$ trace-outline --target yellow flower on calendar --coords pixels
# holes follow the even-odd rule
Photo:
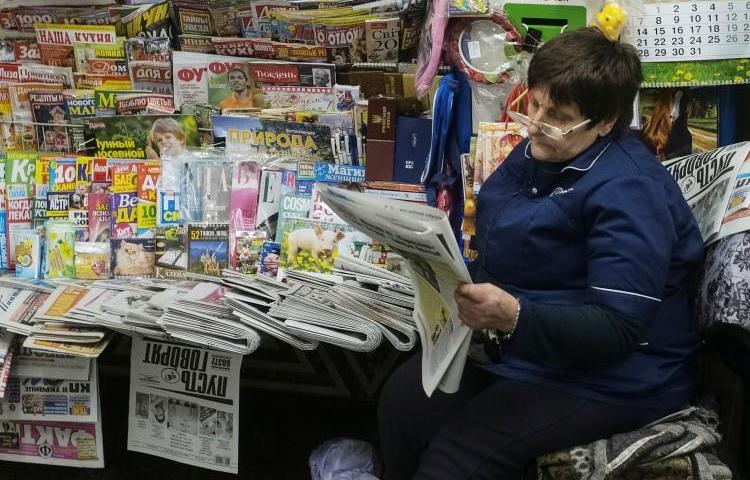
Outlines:
[[[689,81],[693,80],[693,74],[689,72],[686,72],[684,76],[684,80]]]

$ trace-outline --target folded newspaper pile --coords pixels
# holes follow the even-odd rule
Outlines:
[[[123,280],[77,281],[21,281],[12,277],[0,277],[0,307],[9,313],[0,320],[0,327],[27,337],[24,342],[25,347],[96,358],[104,350],[115,332],[131,336],[161,340],[176,340],[242,354],[252,353],[260,346],[262,332],[302,350],[313,350],[321,341],[356,351],[372,351],[385,340],[400,351],[411,350],[416,343],[417,335],[413,314],[416,296],[410,279],[343,253],[335,258],[332,273],[325,274],[288,269],[284,283],[262,275],[248,275],[225,269],[219,278],[191,273],[187,279],[166,281],[153,278]]]

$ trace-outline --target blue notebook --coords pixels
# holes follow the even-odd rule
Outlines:
[[[406,117],[400,116],[396,126],[396,140],[394,170],[394,181],[412,184],[419,184],[422,173],[425,167],[430,150],[432,127],[432,121],[428,119]]]

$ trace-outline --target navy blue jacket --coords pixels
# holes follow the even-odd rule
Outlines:
[[[560,305],[601,305],[643,323],[637,350],[615,364],[596,369],[537,363],[516,353],[511,341],[500,363],[490,366],[496,373],[519,380],[543,384],[593,398],[624,403],[663,404],[670,401],[677,405],[688,400],[692,390],[689,360],[699,345],[688,289],[691,275],[703,257],[703,243],[698,226],[675,181],[643,144],[630,133],[621,138],[610,136],[601,138],[563,168],[531,158],[529,141],[522,142],[482,187],[477,204],[477,237],[480,267],[474,275],[474,282],[492,282],[520,298],[522,311],[525,303]],[[522,317],[515,334],[516,340],[528,334],[524,326],[535,319]],[[555,175],[539,175],[550,168]]]

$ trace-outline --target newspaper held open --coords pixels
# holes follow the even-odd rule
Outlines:
[[[696,218],[705,243],[709,244],[734,233],[750,230],[750,204],[744,200],[749,197],[747,188],[750,183],[747,179],[750,167],[742,167],[750,152],[750,142],[742,142],[713,150],[708,152],[690,155],[667,161],[663,164],[678,183],[685,198]]]
[[[460,321],[454,297],[455,290],[460,284],[472,282],[455,240],[446,215],[441,210],[412,203],[384,199],[370,195],[330,187],[322,185],[321,194],[325,203],[349,224],[371,237],[379,241],[409,261],[410,273],[415,292],[415,303],[414,316],[422,345],[422,377],[423,387],[427,395],[431,395],[437,387],[448,394],[457,391],[464,367],[470,339],[470,329]]]
[[[232,473],[238,473],[239,378],[242,356],[189,345],[153,340],[133,338],[131,354],[131,376],[128,430],[128,449],[165,458],[192,465]]]

